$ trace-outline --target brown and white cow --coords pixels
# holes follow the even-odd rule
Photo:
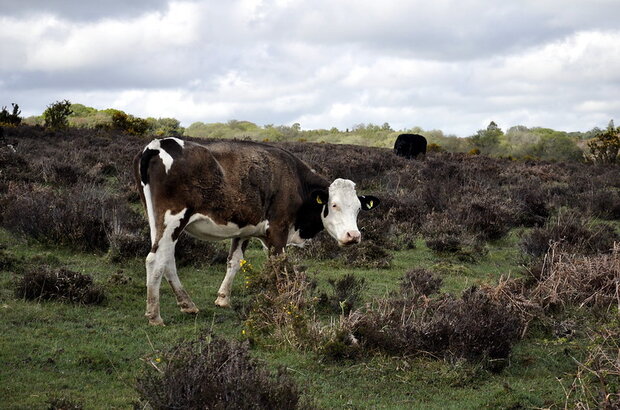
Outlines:
[[[338,178],[330,184],[287,150],[268,145],[244,141],[210,141],[199,144],[174,138],[154,139],[134,160],[134,170],[140,193],[149,221],[152,247],[146,259],[147,285],[147,300],[146,315],[152,325],[163,325],[159,305],[159,292],[162,276],[169,282],[176,296],[177,302],[183,312],[195,314],[198,310],[178,278],[174,255],[175,246],[180,234],[184,231],[197,238],[205,240],[232,239],[225,277],[219,289],[216,304],[223,307],[229,306],[232,283],[250,238],[259,238],[271,252],[281,253],[286,245],[300,245],[324,229],[342,246],[359,243],[361,239],[356,220],[360,209],[369,210],[377,206],[380,200],[371,196],[357,196],[354,182]]]

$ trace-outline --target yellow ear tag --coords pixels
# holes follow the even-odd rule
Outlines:
[[[316,199],[316,201],[317,203],[322,205],[323,203],[323,202],[320,197],[321,196],[317,196]]]
[[[372,208],[374,203],[372,200],[371,200],[368,205],[368,209]]]

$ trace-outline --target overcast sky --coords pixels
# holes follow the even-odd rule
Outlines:
[[[66,99],[100,109],[116,108],[141,117],[176,117],[185,127],[196,121],[223,122],[232,119],[253,121],[259,125],[301,123],[302,129],[349,128],[360,123],[390,124],[395,130],[419,126],[465,137],[495,120],[504,130],[514,125],[539,126],[568,131],[586,131],[596,126],[605,127],[610,119],[620,120],[620,0],[528,0],[502,1],[480,0],[254,0],[238,1],[94,0],[0,0],[0,105],[20,104],[23,116],[38,115],[53,101]]]

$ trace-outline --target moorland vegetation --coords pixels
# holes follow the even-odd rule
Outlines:
[[[101,397],[113,406],[165,408],[287,408],[460,406],[613,408],[620,405],[620,292],[620,168],[613,161],[614,124],[592,135],[589,152],[586,137],[529,129],[502,131],[492,124],[465,143],[466,148],[449,150],[450,140],[434,140],[442,147],[430,151],[423,160],[406,160],[364,134],[362,128],[315,137],[295,127],[293,139],[260,133],[273,129],[240,122],[223,123],[222,130],[245,129],[216,137],[252,138],[290,150],[327,178],[352,178],[360,192],[371,192],[383,200],[376,212],[359,215],[364,239],[358,247],[340,249],[323,234],[302,250],[292,249],[282,256],[266,258],[259,246],[251,248],[234,287],[238,296],[232,310],[223,312],[210,305],[224,270],[225,247],[181,237],[176,256],[182,277],[204,310],[196,318],[170,312],[171,324],[163,329],[148,328],[142,316],[144,299],[143,259],[149,250],[149,237],[130,164],[153,134],[192,137],[189,129],[160,132],[147,120],[112,112],[116,125],[85,127],[67,114],[68,124],[52,125],[3,124],[0,145],[0,298],[6,343],[2,351],[2,394],[10,407],[90,408],[100,406]],[[540,155],[523,154],[510,158],[495,149],[535,133],[545,142]],[[334,144],[325,136],[357,133],[367,144]],[[102,112],[72,105],[73,110],[97,117]],[[579,155],[561,149],[567,141],[575,141]],[[386,125],[375,132],[390,138],[397,134]]]

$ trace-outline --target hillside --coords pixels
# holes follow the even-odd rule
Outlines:
[[[217,371],[237,355],[258,360],[253,366],[226,367],[226,377],[246,381],[273,378],[298,387],[272,393],[290,407],[353,408],[608,407],[620,406],[619,320],[620,258],[620,170],[619,166],[500,158],[456,152],[431,152],[421,161],[398,158],[387,143],[382,147],[304,141],[267,141],[294,153],[326,178],[347,178],[356,182],[358,191],[382,198],[379,208],[359,216],[364,239],[358,247],[341,249],[323,234],[304,250],[290,249],[285,260],[268,259],[257,242],[250,246],[244,271],[234,284],[235,306],[229,311],[212,306],[225,269],[226,244],[198,243],[182,235],[177,256],[181,279],[202,312],[193,317],[178,312],[170,290],[162,285],[162,315],[169,319],[165,328],[149,328],[144,317],[144,259],[149,249],[147,225],[133,179],[132,159],[151,139],[104,128],[69,128],[55,131],[28,125],[4,128],[0,146],[0,297],[3,340],[0,395],[6,408],[67,408],[68,403],[86,408],[163,405],[165,399],[184,400],[173,395],[201,377],[192,365],[197,350],[216,348],[220,340],[248,342],[224,348]],[[283,369],[279,377],[236,373],[262,366],[272,372]],[[66,286],[58,281],[51,290],[44,284],[62,277],[80,279]],[[248,401],[259,400],[256,392],[248,387]],[[223,391],[225,380],[208,381]],[[157,389],[171,396],[148,396]]]

